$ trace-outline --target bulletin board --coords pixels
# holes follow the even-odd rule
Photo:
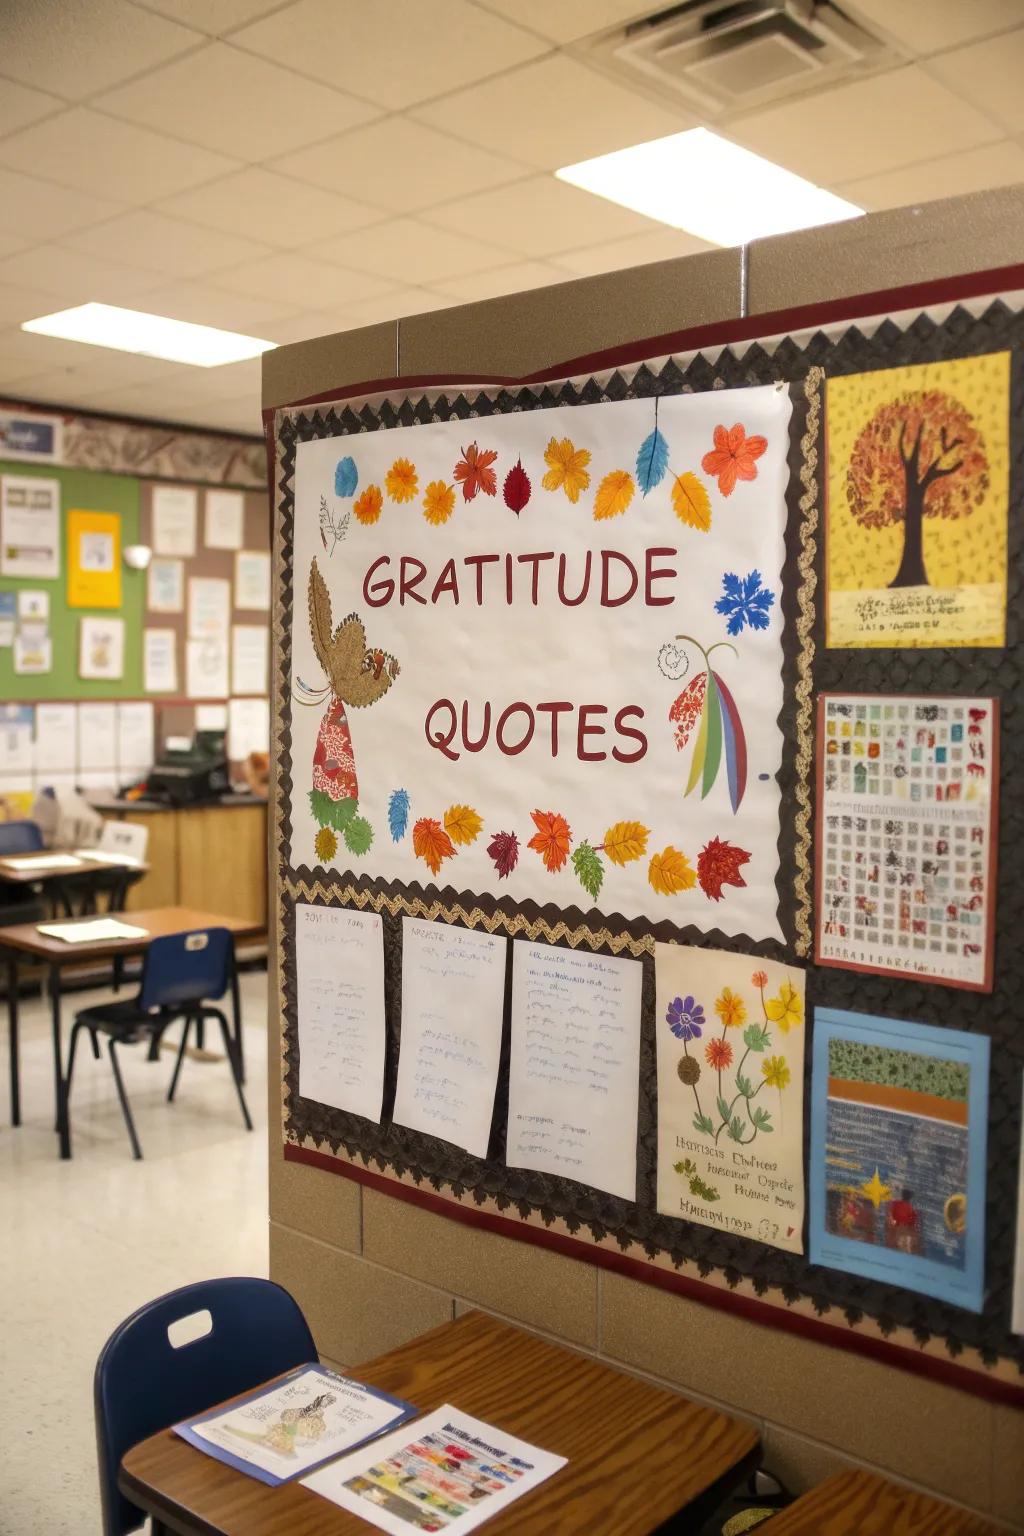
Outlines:
[[[577,361],[543,379],[478,385],[385,381],[376,393],[299,405],[276,413],[275,789],[286,1159],[315,1164],[460,1221],[546,1246],[768,1324],[867,1354],[1004,1402],[1024,1404],[1024,1343],[1009,1327],[1023,1047],[1016,1015],[1024,974],[1020,944],[1020,798],[1012,789],[1024,728],[1011,705],[1024,671],[1018,615],[1024,519],[1024,271],[1009,274],[920,287],[820,310],[734,322]],[[346,614],[327,611],[313,567],[345,559],[356,524],[397,557],[419,506],[440,537],[477,492],[515,539],[527,492],[584,493],[612,548],[660,466],[659,426],[674,443],[687,419],[703,421],[707,453],[668,466],[680,538],[735,504],[722,499],[758,475],[781,534],[744,529],[736,569],[704,595],[723,619],[722,637],[774,645],[772,664],[752,663],[747,684],[778,704],[751,726],[742,673],[673,613],[659,657],[663,677],[697,681],[675,652],[695,639],[704,661],[699,698],[718,702],[692,785],[735,813],[676,848],[655,832],[656,800],[593,811],[594,834],[579,867],[559,841],[590,807],[522,803],[517,853],[523,881],[501,868],[497,810],[479,808],[492,869],[463,855],[457,814],[449,824],[443,799],[403,807],[420,825],[418,853],[392,795],[424,718],[401,707],[402,656],[392,652],[387,605],[367,618],[359,713],[334,759],[363,784],[358,808],[373,837],[319,815],[309,720],[331,692],[306,672],[310,631],[330,635]],[[805,975],[808,1084],[815,1007],[955,1028],[990,1040],[983,1301],[980,1310],[809,1261],[806,1255],[657,1211],[657,1057],[661,1015],[653,963],[656,942],[734,954],[751,966],[797,965]],[[490,1144],[482,1157],[391,1120],[400,1050],[402,918],[413,916],[601,956],[629,956],[643,963],[636,1200],[505,1163],[511,975]],[[970,992],[882,968],[816,965],[815,849],[817,702],[822,695],[905,695],[1001,700],[1001,797],[988,975]],[[845,431],[844,381],[858,380],[866,441],[881,442],[875,463],[915,454],[914,431],[892,430],[884,401],[910,385],[885,371],[927,366],[921,410],[938,410],[943,379],[996,391],[1005,449],[978,462],[971,508],[941,500],[943,546],[971,537],[972,580],[931,578],[951,598],[919,593],[920,544],[905,514],[904,580],[889,587],[871,537],[892,550],[891,501],[867,471],[848,495],[857,525],[843,532],[829,446]],[[384,926],[386,1067],[381,1122],[300,1095],[294,910],[301,903],[379,913]],[[452,432],[461,454],[451,482],[418,483],[413,427]],[[602,432],[566,429],[564,415],[592,405],[605,411],[610,441],[628,415],[634,455],[620,469],[597,461]],[[649,890],[607,853],[642,817],[653,838],[637,861]],[[953,417],[933,427],[943,450],[982,451]],[[546,452],[530,438],[530,413],[560,412]],[[672,719],[693,759],[691,705],[681,693]],[[391,740],[393,763],[359,763],[367,743]],[[530,452],[510,452],[508,418],[519,421]],[[333,483],[313,469],[321,443],[336,467]],[[445,636],[431,653],[444,695]],[[675,870],[676,907],[663,904],[665,871]],[[380,804],[403,825],[371,825]],[[623,612],[625,651],[640,623]],[[804,1116],[804,1167],[810,1152],[810,1110]],[[363,470],[388,461],[392,480]],[[1000,493],[1009,518],[989,515]],[[368,439],[387,439],[383,460]]]

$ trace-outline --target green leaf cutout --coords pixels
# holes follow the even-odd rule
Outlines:
[[[604,872],[602,861],[592,846],[587,842],[581,842],[572,855],[572,865],[583,887],[593,899],[597,899],[603,882]]]

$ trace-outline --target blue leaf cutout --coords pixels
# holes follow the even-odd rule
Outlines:
[[[353,495],[358,485],[358,472],[352,456],[346,456],[338,462],[335,472],[335,494],[341,497],[348,497]]]
[[[662,481],[667,471],[669,455],[668,442],[656,426],[642,444],[638,452],[636,463],[637,482],[644,496]]]
[[[408,826],[409,810],[410,802],[408,792],[403,789],[397,789],[390,796],[388,807],[388,821],[390,831],[393,841],[398,842],[404,837]]]

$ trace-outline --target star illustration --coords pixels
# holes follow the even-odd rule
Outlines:
[[[873,1207],[877,1210],[883,1202],[890,1198],[892,1192],[890,1187],[882,1182],[877,1166],[871,1179],[861,1185],[861,1193],[871,1201]]]

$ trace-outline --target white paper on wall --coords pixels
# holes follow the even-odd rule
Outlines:
[[[269,715],[269,699],[265,698],[232,699],[228,701],[228,756],[231,761],[245,760],[251,753],[265,753],[269,751],[270,720]]]
[[[231,671],[231,691],[237,695],[267,694],[268,664],[269,630],[266,625],[236,625],[232,625],[231,638],[232,648]]]
[[[229,691],[228,654],[227,642],[210,638],[186,641],[186,692],[190,699],[208,699],[225,698]]]
[[[380,1122],[383,1097],[385,1041],[383,925],[380,915],[335,907],[300,904],[295,907],[295,939],[299,1057],[299,1092],[303,1097]]]
[[[79,702],[78,709],[78,767],[86,774],[109,770],[109,775],[103,779],[103,783],[112,783],[117,756],[117,722],[116,705],[111,702]],[[84,776],[82,782],[87,785],[90,781]]]
[[[117,704],[117,728],[118,736],[117,759],[118,767],[124,777],[147,772],[152,768],[154,760],[154,709],[152,703],[145,701],[130,701]]]
[[[196,551],[197,493],[195,489],[181,486],[162,485],[152,488],[152,529],[153,549],[154,555],[192,558]]]
[[[175,630],[147,627],[143,632],[143,658],[144,688],[147,693],[176,693],[178,687],[177,664],[177,646]]]
[[[47,783],[54,783],[53,774],[73,774],[77,764],[77,743],[78,709],[75,703],[56,703],[40,702],[36,707],[36,719],[34,765],[36,773],[45,777]]]
[[[242,548],[244,525],[244,495],[238,491],[215,489],[208,489],[205,494],[205,516],[204,541],[207,548],[235,550]]]

